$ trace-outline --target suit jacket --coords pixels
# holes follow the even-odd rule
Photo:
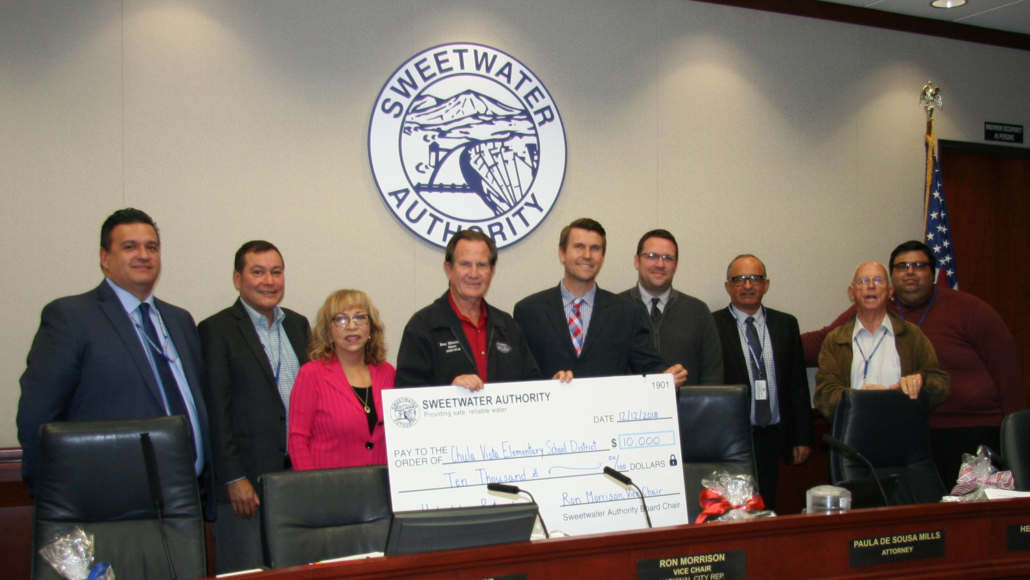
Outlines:
[[[274,372],[249,315],[241,300],[237,299],[234,305],[215,314],[201,322],[198,327],[204,355],[207,379],[204,385],[204,394],[211,421],[211,441],[216,477],[216,496],[219,501],[230,501],[224,484],[245,477],[255,486],[260,475],[283,470],[287,450],[286,411],[275,380]],[[306,352],[311,328],[306,317],[283,308],[283,330],[301,365],[308,361]]]
[[[30,493],[34,492],[39,456],[39,428],[47,422],[136,419],[166,416],[162,394],[153,370],[131,320],[117,296],[105,280],[96,289],[83,294],[57,299],[43,308],[40,325],[27,358],[27,367],[20,380],[21,390],[17,419],[19,440],[23,449],[22,474]],[[206,476],[201,479],[202,486],[211,483],[211,460],[208,419],[201,388],[204,372],[200,341],[192,316],[185,310],[156,299],[155,303],[178,353],[198,414],[204,450]],[[213,519],[214,502],[206,502],[205,515]]]
[[[812,414],[804,356],[797,319],[790,314],[766,308],[766,322],[776,368],[777,392],[780,415],[780,427],[784,434],[782,452],[788,456],[795,446],[814,446]],[[750,384],[747,365],[751,363],[742,348],[736,321],[728,307],[712,313],[719,332],[724,360],[725,380],[727,384]]]
[[[564,310],[560,287],[556,286],[524,298],[516,304],[513,314],[515,320],[523,330],[526,341],[545,378],[549,378],[561,370],[572,370],[575,377],[581,378],[660,372],[668,367],[655,350],[645,311],[628,299],[598,288],[589,326],[581,355],[576,356]]]

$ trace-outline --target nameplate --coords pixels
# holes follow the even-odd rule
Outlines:
[[[940,557],[945,555],[945,530],[937,530],[906,534],[901,534],[851,540],[850,545],[850,566],[855,567],[922,559]]]
[[[1030,550],[1030,525],[1020,524],[1016,524],[1007,526],[1007,551],[1025,551]]]
[[[1020,144],[1024,143],[1023,134],[1023,126],[991,122],[984,122],[984,140],[991,141]]]
[[[637,580],[730,580],[746,578],[747,569],[747,554],[745,550],[672,557],[637,561]]]
[[[642,490],[654,527],[688,524],[680,449],[677,400],[672,375],[656,375],[577,379],[566,385],[554,380],[490,384],[476,394],[455,386],[384,390],[383,396],[389,474],[394,512],[529,502],[528,496],[487,491],[489,482],[516,486],[534,495],[547,528],[571,535],[614,532],[648,527],[638,492],[602,473],[606,465],[623,472]]]

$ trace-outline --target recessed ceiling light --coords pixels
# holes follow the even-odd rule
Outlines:
[[[967,0],[934,0],[930,3],[932,7],[945,9],[949,8],[953,8],[961,6],[965,4]]]

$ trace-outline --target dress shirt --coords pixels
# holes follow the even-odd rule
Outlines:
[[[572,317],[573,303],[577,298],[582,298],[579,310],[583,328],[583,340],[585,344],[592,312],[593,305],[595,302],[597,287],[596,282],[592,287],[584,296],[580,297],[575,296],[567,289],[563,280],[560,284],[560,290],[563,302],[566,322]]]
[[[898,383],[901,377],[901,362],[896,346],[894,333],[887,316],[885,315],[875,333],[871,333],[856,319],[852,339],[854,346],[852,359],[851,378],[852,388],[863,388],[868,384],[888,386]],[[866,365],[865,358],[869,358],[868,372],[864,372]],[[882,344],[877,345],[882,337]]]
[[[746,362],[746,366],[752,387],[755,379],[751,352],[746,338],[747,320],[749,316],[753,316],[755,327],[762,344],[762,357],[766,371],[767,389],[767,394],[770,404],[770,426],[780,423],[779,401],[776,369],[772,344],[766,323],[765,308],[761,307],[754,315],[741,311],[731,304],[729,307],[729,311],[736,321],[741,346]],[[752,388],[752,397],[750,415],[752,425],[756,425],[755,418],[754,391]]]
[[[171,413],[154,359],[154,353],[144,332],[139,306],[144,301],[149,305],[151,322],[160,335],[163,344],[155,345],[162,348],[169,361],[169,365],[186,405],[195,439],[194,443],[196,456],[195,469],[198,475],[202,472],[204,463],[204,447],[201,440],[201,432],[196,406],[175,346],[169,335],[151,294],[142,302],[136,296],[120,287],[108,278],[104,278],[115,293],[132,322],[160,389],[162,400],[167,413]]]
[[[641,300],[645,306],[649,315],[650,315],[652,304],[652,298],[659,298],[658,306],[657,304],[658,310],[664,314],[664,311],[671,295],[672,290],[671,286],[663,293],[657,296],[650,294],[638,281],[639,295]]]
[[[255,327],[257,335],[269,360],[272,372],[277,381],[277,387],[288,417],[290,396],[300,365],[297,357],[282,325],[285,314],[279,306],[275,307],[273,313],[273,323],[270,329],[267,317],[259,313],[243,300],[241,301]],[[289,432],[287,419],[287,433]]]

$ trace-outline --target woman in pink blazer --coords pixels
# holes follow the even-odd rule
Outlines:
[[[301,367],[290,396],[288,449],[294,469],[301,470],[386,464],[386,458],[381,391],[394,387],[395,368],[385,361],[384,328],[378,312],[365,293],[357,290],[340,290],[330,295],[319,311],[308,349],[309,362]]]

